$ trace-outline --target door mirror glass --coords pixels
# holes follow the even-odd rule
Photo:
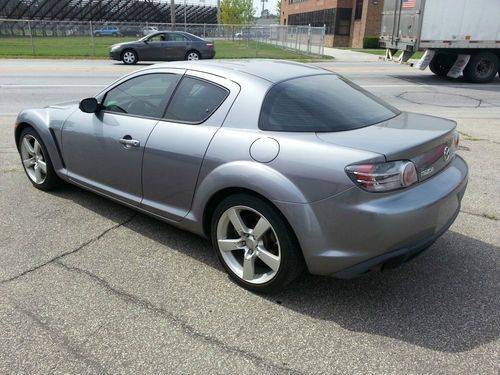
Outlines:
[[[79,109],[83,112],[88,113],[95,113],[97,112],[99,108],[99,104],[96,99],[97,98],[92,97],[91,98],[87,98],[82,100],[79,105]]]

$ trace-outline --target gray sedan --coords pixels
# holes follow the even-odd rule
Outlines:
[[[224,268],[237,283],[255,292],[273,292],[287,285],[305,269],[314,274],[348,278],[370,271],[393,268],[421,253],[449,228],[458,214],[468,177],[468,166],[456,152],[459,140],[454,121],[424,115],[401,112],[338,75],[313,66],[280,61],[235,61],[231,62],[188,62],[160,64],[127,75],[93,97],[79,102],[22,111],[16,121],[15,138],[26,174],[35,188],[48,191],[65,181],[90,190],[166,222],[210,239]]]
[[[159,31],[146,36],[136,41],[115,44],[111,46],[109,54],[111,59],[121,61],[125,64],[136,64],[139,60],[148,61],[162,61],[191,60],[210,59],[214,58],[216,52],[213,43],[186,32],[177,32]]]

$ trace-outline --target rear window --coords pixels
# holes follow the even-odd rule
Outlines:
[[[324,74],[297,78],[278,83],[270,89],[264,100],[259,121],[259,128],[263,130],[293,132],[334,132],[355,129],[371,125],[391,118],[397,115],[399,111],[356,85],[334,74]]]

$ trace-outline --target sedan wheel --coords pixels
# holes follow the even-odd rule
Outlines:
[[[194,51],[189,51],[186,56],[186,60],[199,60],[200,58],[200,54],[198,52]]]
[[[264,201],[255,197],[241,194],[229,198],[222,202],[216,209],[212,223],[212,241],[223,266],[237,283],[253,291],[265,293],[275,291],[283,287],[294,279],[302,271],[300,250],[293,233],[284,219],[279,212]]]
[[[128,50],[123,53],[122,58],[123,63],[129,65],[136,64],[137,62],[137,56],[135,52],[130,50]]]
[[[48,190],[58,185],[60,181],[54,171],[49,157],[45,147],[36,132],[33,129],[29,128],[24,130],[20,137],[19,150],[24,169],[27,175],[34,186],[42,190]]]

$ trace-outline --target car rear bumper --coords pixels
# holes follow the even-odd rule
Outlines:
[[[215,57],[216,53],[215,49],[210,49],[212,50],[208,50],[202,53],[202,59],[213,59]]]
[[[370,193],[354,187],[334,197],[310,204],[300,204],[275,202],[287,218],[295,232],[301,246],[308,269],[312,274],[327,275],[346,278],[352,277],[372,269],[389,268],[408,260],[424,250],[446,231],[454,221],[458,213],[468,180],[468,168],[464,160],[457,156],[446,169],[429,179],[413,187],[390,193]]]

